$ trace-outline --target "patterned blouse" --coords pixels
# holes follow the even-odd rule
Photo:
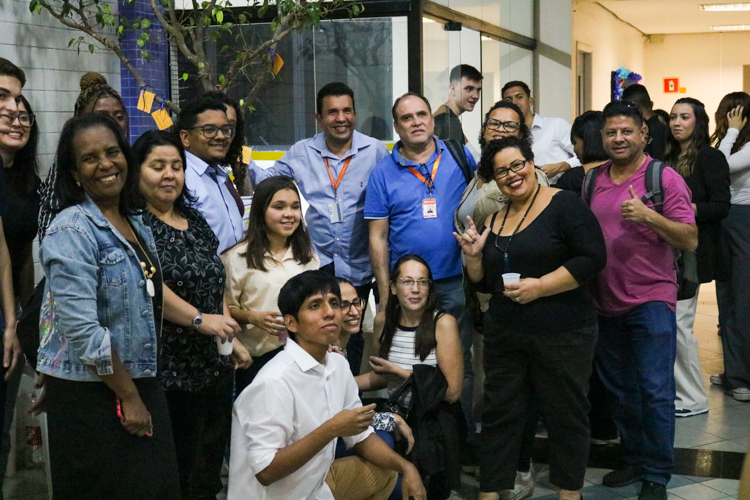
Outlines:
[[[184,231],[173,228],[148,211],[144,215],[144,222],[151,227],[155,240],[163,275],[163,283],[181,298],[205,314],[222,314],[224,288],[226,279],[224,266],[217,255],[218,241],[202,215],[196,210],[188,208],[188,229]],[[213,386],[234,367],[228,356],[220,356],[213,336],[202,335],[190,327],[182,327],[164,319],[162,331],[162,348],[158,375],[165,390],[198,392]]]

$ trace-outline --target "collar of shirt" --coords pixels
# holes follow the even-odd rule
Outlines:
[[[400,152],[400,148],[403,142],[399,141],[393,148],[392,155],[397,165],[404,168],[415,167],[420,169],[421,164],[414,162],[403,157]],[[436,144],[436,149],[430,157],[424,164],[425,165],[432,164],[437,158],[446,148],[444,143],[436,137],[434,137]]]
[[[536,113],[535,112],[534,116],[531,129],[538,128],[543,128],[546,118]]]
[[[329,374],[335,371],[335,363],[328,363],[328,352],[323,364],[320,363],[308,353],[293,340],[288,337],[286,344],[285,350],[303,373],[312,370],[320,374]]]
[[[291,244],[287,249],[281,260],[276,259],[270,251],[266,252],[266,257],[269,258],[274,261],[279,262],[284,262],[290,260],[294,260],[293,248],[292,248]]]
[[[224,182],[227,177],[225,170],[219,166],[213,167],[195,155],[187,151],[185,151],[187,166],[193,170],[201,176],[206,175],[213,177],[210,172],[215,172],[217,178]]]
[[[316,134],[308,144],[310,148],[314,149],[320,153],[322,157],[330,158],[336,161],[344,160],[348,157],[356,155],[358,151],[369,146],[369,145],[362,140],[362,134],[361,134],[355,130],[352,137],[352,144],[349,150],[340,158],[329,150],[323,133]]]

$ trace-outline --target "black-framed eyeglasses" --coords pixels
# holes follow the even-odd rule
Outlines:
[[[415,280],[411,278],[404,278],[395,280],[403,287],[408,289],[413,287],[416,282],[419,288],[429,288],[432,281],[426,278]]]
[[[508,168],[501,168],[494,170],[493,174],[495,179],[501,179],[507,176],[511,172],[518,172],[524,168],[528,160],[519,160],[510,164]]]
[[[486,128],[492,130],[496,130],[502,127],[505,130],[509,132],[516,132],[520,127],[520,123],[515,121],[500,121],[493,118],[488,118],[486,125]]]
[[[22,127],[26,128],[30,128],[34,123],[35,119],[35,115],[30,113],[24,112],[20,112],[12,115],[10,114],[4,114],[0,115],[0,121],[6,126],[11,126],[17,118]]]
[[[365,299],[359,297],[351,301],[342,300],[340,303],[340,309],[343,311],[349,311],[352,306],[359,311],[363,310],[366,302]]]
[[[200,130],[204,137],[210,139],[216,137],[220,130],[224,136],[230,139],[234,137],[235,131],[235,127],[231,125],[227,125],[220,127],[210,124],[205,125],[192,127],[192,130]]]

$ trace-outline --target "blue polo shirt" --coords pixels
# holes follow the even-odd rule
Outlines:
[[[437,146],[435,152],[423,166],[407,160],[399,153],[400,141],[393,149],[393,154],[377,163],[368,182],[364,211],[365,219],[389,219],[388,241],[391,267],[401,257],[407,254],[417,254],[426,260],[430,266],[434,279],[448,278],[461,274],[462,266],[459,246],[453,237],[453,218],[467,184],[461,169],[441,140],[435,138]],[[423,200],[430,198],[430,192],[426,184],[414,175],[407,167],[413,167],[425,177],[431,175],[434,164],[440,155],[440,161],[432,190],[432,196],[436,201],[437,218],[424,218],[423,213]],[[473,175],[476,168],[476,163],[469,151],[464,148]]]

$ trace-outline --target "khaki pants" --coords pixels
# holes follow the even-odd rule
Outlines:
[[[357,456],[352,456],[334,460],[329,470],[326,481],[336,500],[387,500],[394,488],[397,480],[397,473],[380,467]]]

